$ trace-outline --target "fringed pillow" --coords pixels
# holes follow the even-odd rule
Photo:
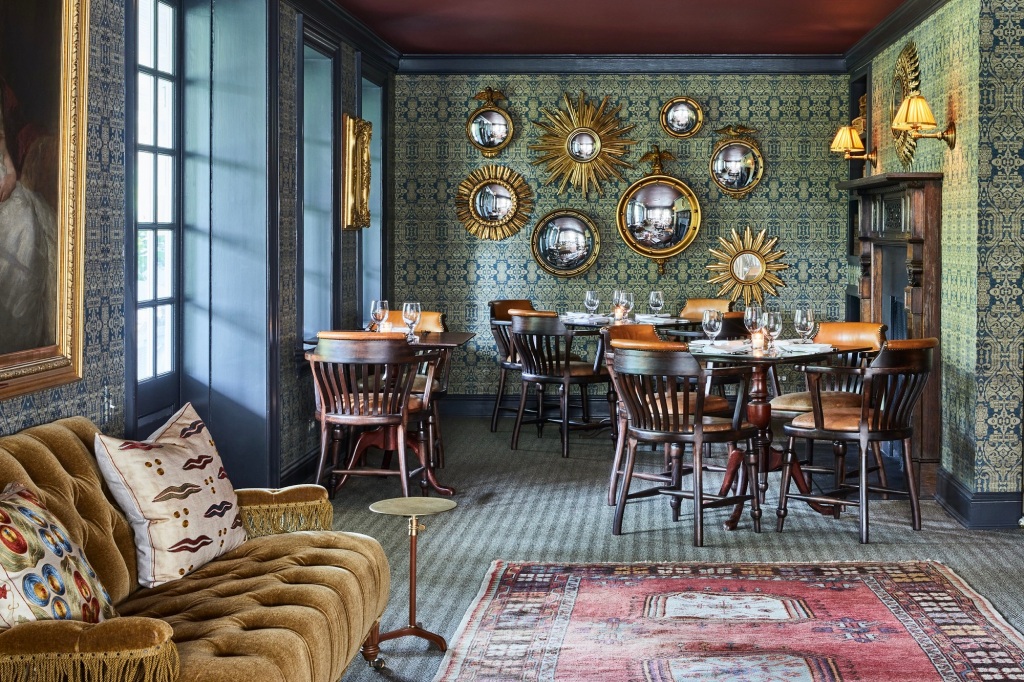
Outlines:
[[[126,515],[134,531],[140,585],[151,587],[183,577],[220,555],[242,544],[246,539],[234,490],[226,475],[212,438],[204,423],[189,402],[146,441],[123,440],[97,434],[95,449],[99,467],[115,499]]]
[[[0,494],[0,630],[9,628],[20,622],[57,619],[76,620],[94,623],[116,616],[109,597],[79,546],[71,541],[66,531],[43,505],[37,496],[21,484],[11,482]]]

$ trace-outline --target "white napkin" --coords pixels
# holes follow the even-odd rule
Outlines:
[[[734,340],[717,340],[712,342],[712,346],[716,349],[718,349],[734,351],[746,348],[748,349],[752,346],[749,341],[740,339]]]
[[[788,340],[786,341],[776,341],[776,345],[780,351],[792,353],[817,353],[831,351],[833,347],[829,344],[819,343],[811,343],[803,344]]]
[[[636,314],[635,319],[637,322],[649,324],[669,324],[674,322],[670,314]]]

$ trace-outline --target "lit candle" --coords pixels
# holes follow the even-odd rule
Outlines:
[[[616,321],[621,321],[624,316],[624,307],[620,305],[616,305],[613,309],[613,316]]]
[[[763,350],[765,346],[764,345],[764,333],[761,331],[755,331],[751,333],[751,344],[753,350]]]

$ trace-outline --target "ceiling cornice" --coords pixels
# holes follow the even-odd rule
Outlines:
[[[849,71],[854,72],[867,69],[872,59],[884,49],[898,41],[916,26],[946,4],[950,0],[908,0],[853,46],[845,55]]]
[[[398,74],[544,74],[559,73],[604,74],[627,73],[636,74],[693,73],[814,73],[847,74],[846,60],[840,55],[599,55],[423,55],[407,54],[400,57]]]

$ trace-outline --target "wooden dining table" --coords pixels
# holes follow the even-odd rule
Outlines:
[[[870,351],[869,347],[847,346],[835,346],[831,349],[812,352],[773,352],[748,350],[744,352],[731,352],[725,347],[717,347],[709,344],[700,349],[691,349],[692,354],[700,362],[720,362],[750,366],[752,371],[747,408],[747,420],[759,429],[754,445],[758,452],[759,489],[762,500],[767,489],[768,472],[780,470],[783,462],[783,450],[772,446],[771,409],[768,386],[768,375],[771,368],[781,364],[814,364],[842,354]],[[742,464],[742,452],[734,451],[729,456],[723,488],[729,487],[738,474]],[[793,479],[801,492],[807,495],[811,489],[796,461],[793,466]],[[735,529],[742,512],[741,504],[735,509],[725,525],[730,530]],[[833,507],[809,503],[819,513],[829,515],[833,514]],[[665,331],[670,335],[682,335],[670,330]]]

